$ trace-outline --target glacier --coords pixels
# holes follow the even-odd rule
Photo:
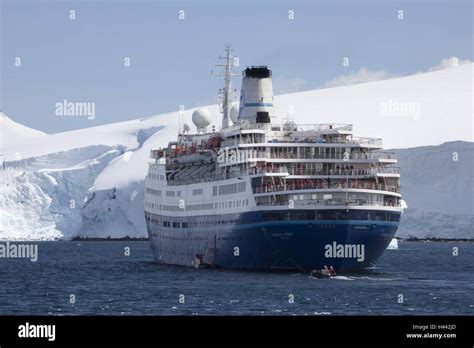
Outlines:
[[[388,150],[395,153],[401,172],[401,189],[403,198],[408,204],[408,208],[403,215],[397,237],[406,238],[439,238],[462,239],[474,239],[474,142],[454,141],[445,143],[439,146],[428,146],[406,149]]]
[[[143,238],[147,236],[143,211],[144,180],[147,171],[150,149],[165,145],[175,138],[180,124],[191,123],[192,108],[181,112],[172,112],[139,119],[53,134],[47,134],[16,123],[4,114],[0,115],[0,240],[69,240],[75,238]],[[474,199],[473,186],[474,150],[472,120],[472,85],[473,64],[395,79],[282,95],[274,97],[277,115],[293,116],[297,123],[322,123],[329,122],[354,123],[355,135],[381,137],[398,159],[402,175],[402,194],[408,205],[396,237],[407,238],[447,238],[474,239]],[[419,102],[420,114],[416,117],[381,115],[380,106],[387,101],[415,101]],[[213,123],[217,128],[221,121],[218,105],[207,106],[213,115]]]

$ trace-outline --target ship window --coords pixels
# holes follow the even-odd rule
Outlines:
[[[202,195],[203,191],[201,187],[200,189],[194,189],[193,191],[193,195]]]
[[[175,192],[173,191],[166,191],[166,196],[169,197],[174,197],[175,196]]]
[[[238,183],[238,192],[244,192],[246,188],[246,182],[242,182]]]
[[[179,226],[179,222],[173,222],[172,227],[174,228],[178,228]]]
[[[161,196],[161,192],[162,191],[153,189],[149,188],[146,188],[146,192],[153,195]]]
[[[177,196],[180,197],[181,195],[181,191],[177,191]]]
[[[233,194],[237,193],[237,184],[229,184],[225,185],[220,185],[219,188],[219,195],[222,195]]]
[[[213,189],[213,196],[216,196],[218,192],[218,186],[214,186]]]

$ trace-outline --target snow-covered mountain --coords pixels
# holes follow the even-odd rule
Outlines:
[[[26,141],[32,138],[37,138],[46,135],[46,133],[33,129],[12,121],[4,114],[0,112],[0,149],[6,148],[11,146],[11,145]]]
[[[181,113],[175,112],[140,119],[54,134],[45,134],[16,123],[4,114],[0,114],[0,153],[4,169],[0,173],[0,239],[22,239],[35,240],[68,239],[78,236],[96,238],[146,237],[143,209],[143,183],[146,173],[150,149],[166,145],[168,141],[175,138],[180,121],[191,124],[192,109]],[[283,116],[291,113],[297,123],[319,123],[330,122],[353,123],[357,135],[379,137],[390,147],[409,147],[455,140],[466,140],[439,145],[396,150],[402,172],[402,192],[410,209],[405,213],[398,236],[473,238],[473,145],[472,120],[472,83],[473,63],[454,68],[389,80],[275,96],[276,113]],[[222,121],[216,105],[207,107],[214,116],[213,123],[217,128]],[[454,151],[458,154],[458,161],[452,161]]]

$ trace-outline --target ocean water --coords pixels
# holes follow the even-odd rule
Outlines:
[[[149,242],[76,241],[72,242],[38,242],[38,262],[32,262],[28,259],[0,259],[0,315],[361,315],[474,314],[474,243],[460,242],[400,242],[398,250],[386,250],[376,268],[357,274],[344,274],[332,279],[313,279],[306,273],[270,273],[199,269],[160,265],[153,263]],[[453,256],[453,248],[458,248],[459,256]],[[125,250],[130,247],[130,256],[125,256]]]

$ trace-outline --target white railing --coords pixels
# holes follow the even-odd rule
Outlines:
[[[300,137],[276,136],[272,136],[267,138],[267,143],[289,143],[302,144],[306,143],[311,144],[311,143],[326,144],[347,144],[366,145],[370,145],[382,147],[382,138],[373,138],[353,137],[351,140],[349,137],[345,138],[329,139],[323,139],[319,136],[310,136]],[[253,142],[249,141],[224,140],[221,144],[221,147],[235,146],[245,144],[262,144],[263,142],[259,140]]]
[[[293,201],[294,206],[352,206],[392,207],[400,207],[395,201],[391,202],[383,201],[384,202],[376,201],[370,201],[363,199],[350,200],[340,199],[335,199],[325,200],[319,199],[315,200],[311,199],[307,199],[303,200]],[[290,202],[284,201],[280,202],[276,201],[269,202],[256,202],[256,206],[288,206]]]
[[[258,194],[261,193],[270,193],[286,191],[310,190],[325,189],[358,189],[382,191],[388,191],[398,193],[400,193],[400,187],[395,185],[380,184],[369,182],[363,182],[351,180],[347,181],[333,182],[321,179],[317,180],[301,180],[300,182],[290,183],[286,185],[277,185],[267,184],[254,188],[254,193]]]

